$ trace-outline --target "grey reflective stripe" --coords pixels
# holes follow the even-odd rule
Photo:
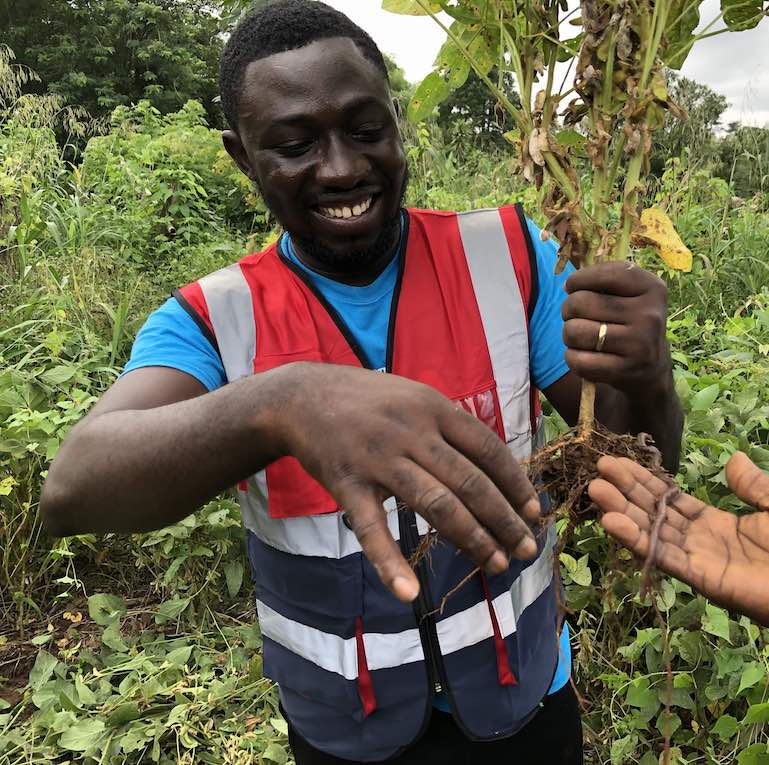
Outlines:
[[[314,664],[351,680],[357,677],[357,652],[355,638],[344,638],[301,623],[285,616],[258,600],[257,609],[262,634]],[[524,570],[509,590],[498,596],[492,601],[502,636],[507,637],[517,632],[517,624],[523,611],[545,593],[553,577],[553,550],[555,542],[555,529],[551,525],[544,548],[537,560]],[[442,654],[447,655],[494,636],[487,601],[483,600],[471,607],[437,622],[437,632]],[[375,670],[398,666],[425,659],[418,629],[410,629],[396,633],[363,633],[368,669]]]
[[[256,349],[256,333],[252,295],[240,265],[236,263],[205,277],[198,282],[204,296],[226,374],[228,382],[253,374],[253,366]]]
[[[553,552],[556,540],[555,526],[551,524],[548,529],[546,541],[542,551],[536,560],[522,572],[512,584],[510,590],[496,597],[492,602],[502,637],[507,637],[517,631],[517,624],[523,611],[532,604],[546,591],[552,580],[553,574]],[[489,617],[487,602],[484,600],[458,614],[438,622],[436,626],[441,652],[445,655],[477,643],[493,636],[493,626]]]
[[[464,213],[457,215],[459,229],[488,346],[501,410],[506,440],[515,456],[521,458],[529,456],[531,447],[529,350],[526,311],[518,285],[511,255],[499,211],[495,208]]]
[[[271,518],[267,508],[266,493],[261,492],[257,476],[249,480],[249,492],[239,492],[240,505],[245,527],[252,532],[264,543],[278,550],[297,555],[337,559],[362,552],[356,535],[345,525],[341,512],[335,512],[316,515],[285,518]],[[384,501],[389,531],[396,541],[400,538],[399,531],[398,514],[395,510],[395,501],[393,497]],[[426,534],[429,526],[421,517],[417,516],[417,527],[420,534]]]

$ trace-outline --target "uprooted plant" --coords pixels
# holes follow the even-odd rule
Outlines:
[[[540,191],[541,210],[546,220],[542,237],[554,237],[559,243],[558,271],[569,261],[578,268],[600,262],[628,260],[632,247],[654,247],[670,268],[689,271],[693,260],[663,209],[643,207],[653,136],[669,113],[682,120],[687,117],[669,96],[664,68],[679,69],[697,40],[727,31],[750,29],[769,13],[767,0],[721,0],[719,17],[704,26],[699,17],[703,0],[583,0],[578,4],[564,0],[383,0],[383,8],[398,13],[432,16],[448,35],[433,70],[416,89],[408,113],[415,123],[423,119],[474,71],[497,98],[499,113],[515,126],[504,135],[516,150],[518,171]],[[595,419],[595,384],[583,381],[578,426],[533,456],[529,468],[567,523],[562,545],[573,526],[591,517],[592,510],[585,489],[596,473],[595,463],[602,454],[628,455],[663,476],[659,455],[647,437],[618,436],[599,427]],[[520,92],[520,105],[513,104],[501,84],[504,73],[513,72]],[[569,66],[559,88],[555,85],[558,63]],[[649,569],[644,570],[643,590],[649,589]],[[657,510],[661,520],[666,509],[662,504]],[[499,79],[496,84],[489,75],[495,70]],[[441,12],[453,19],[447,25]],[[573,37],[563,33],[574,28]]]
[[[662,125],[667,111],[684,120],[687,115],[669,98],[664,67],[680,68],[696,40],[725,31],[749,29],[769,13],[769,3],[761,0],[722,0],[720,15],[698,32],[702,0],[584,0],[577,5],[563,0],[383,0],[383,7],[393,12],[432,16],[448,34],[434,69],[417,88],[408,110],[412,121],[421,120],[474,70],[496,96],[500,112],[508,116],[515,127],[504,135],[516,149],[518,170],[541,191],[541,208],[546,220],[543,235],[559,241],[558,271],[569,261],[577,267],[630,257],[632,247],[652,246],[672,269],[691,270],[692,255],[679,238],[666,214],[659,208],[642,209],[653,135]],[[645,441],[635,446],[625,438],[597,430],[595,420],[595,384],[583,382],[578,426],[533,457],[531,468],[563,514],[579,521],[590,507],[585,488],[595,472],[596,457],[606,453],[626,454],[653,468],[656,457]],[[512,70],[520,91],[520,106],[513,104],[503,88],[488,77],[494,68],[499,76]],[[556,64],[568,64],[567,74],[556,88]],[[448,27],[441,19],[441,10],[454,20]],[[578,32],[570,38],[563,34],[570,27]],[[590,172],[577,172],[587,163]]]

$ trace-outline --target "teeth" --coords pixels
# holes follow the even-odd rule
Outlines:
[[[347,219],[353,217],[357,217],[368,211],[372,202],[372,198],[368,198],[361,203],[354,205],[351,209],[348,205],[340,208],[332,208],[320,207],[320,211],[324,216],[332,218],[342,218]]]

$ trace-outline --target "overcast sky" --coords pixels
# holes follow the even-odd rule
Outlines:
[[[769,126],[769,18],[752,30],[738,33],[729,33],[700,41],[690,54],[682,71],[685,76],[706,84],[727,97],[730,105],[721,122],[725,125],[732,121],[739,121],[745,124]],[[331,5],[344,12],[371,35],[383,51],[391,55],[404,70],[408,79],[417,83],[431,70],[434,59],[445,37],[438,25],[428,17],[413,17],[396,15],[381,10],[381,0],[325,0]],[[701,7],[701,17],[705,23],[718,16],[719,0],[706,0]]]

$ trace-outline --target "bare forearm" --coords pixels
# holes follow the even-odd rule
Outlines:
[[[41,512],[47,528],[55,535],[113,531],[134,532],[160,528],[181,519],[221,491],[263,468],[281,454],[274,436],[276,414],[288,394],[285,376],[276,371],[244,379],[207,395],[156,408],[105,412],[81,423],[64,442],[50,469],[41,499]]]

